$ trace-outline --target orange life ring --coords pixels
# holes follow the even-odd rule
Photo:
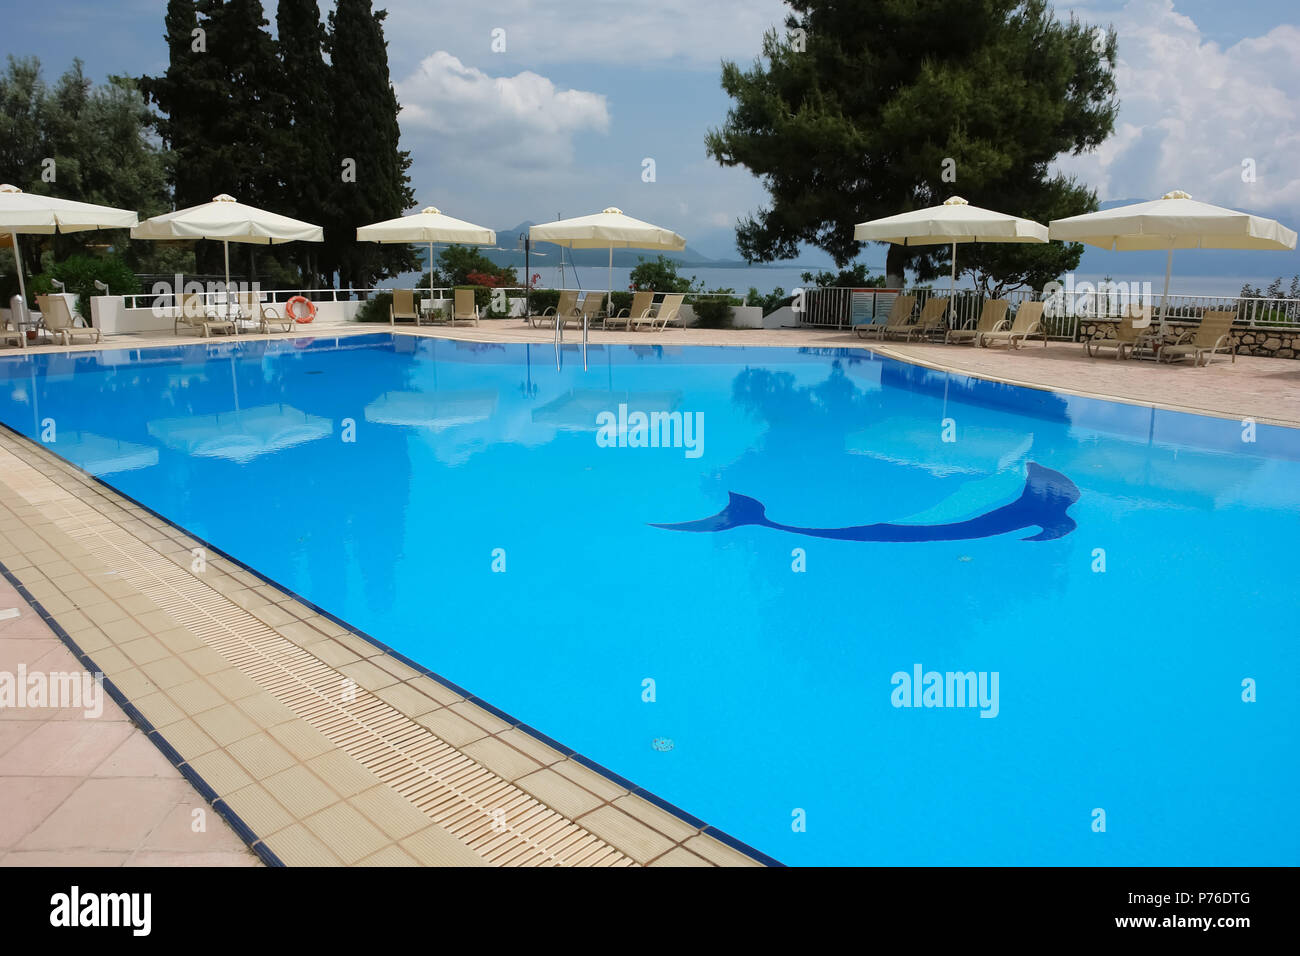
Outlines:
[[[316,306],[312,301],[300,295],[289,298],[285,305],[286,315],[299,324],[306,324],[312,322],[316,315]],[[306,306],[307,310],[306,315],[299,315],[295,310],[295,306],[300,304]]]

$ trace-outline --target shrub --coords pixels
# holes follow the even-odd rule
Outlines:
[[[633,297],[633,293],[628,291],[613,291],[610,295],[610,300],[611,314],[616,314],[622,310],[626,309],[630,309]]]
[[[538,289],[532,291],[529,296],[529,307],[533,314],[540,314],[548,308],[555,308],[558,304],[559,290],[551,289]]]
[[[388,323],[391,319],[391,307],[393,299],[392,290],[376,291],[363,303],[356,316],[355,322],[379,322]]]
[[[691,303],[697,322],[697,327],[719,329],[732,327],[734,316],[734,306],[740,302],[732,297],[733,289],[719,289],[713,291],[722,294],[693,298]]]
[[[97,256],[78,254],[52,265],[48,272],[35,276],[28,288],[31,308],[35,306],[35,294],[45,295],[54,291],[53,279],[64,283],[66,292],[77,294],[77,310],[89,321],[91,315],[89,298],[103,294],[94,285],[96,280],[107,284],[110,295],[132,295],[141,293],[140,283],[123,258],[117,255]]]

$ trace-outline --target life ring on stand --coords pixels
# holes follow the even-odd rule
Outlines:
[[[285,305],[286,315],[300,325],[312,322],[316,315],[317,310],[315,304],[304,296],[299,295],[290,298]],[[301,313],[295,308],[300,305],[306,308],[306,313]]]

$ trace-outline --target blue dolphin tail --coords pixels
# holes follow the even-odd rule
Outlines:
[[[1022,540],[1029,541],[1045,541],[1060,538],[1070,533],[1077,527],[1077,523],[1067,512],[1069,507],[1079,499],[1080,493],[1076,485],[1065,475],[1030,461],[1026,485],[1018,504],[1024,506],[1031,516],[1032,522],[1040,527],[1040,532]]]
[[[723,531],[746,525],[768,525],[765,513],[765,506],[757,499],[733,492],[729,492],[729,503],[723,510],[712,516],[694,521],[673,524],[653,523],[650,526],[662,529],[695,532],[712,532]]]

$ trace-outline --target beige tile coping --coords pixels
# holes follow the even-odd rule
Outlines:
[[[580,756],[518,728],[486,705],[429,676],[219,554],[208,552],[202,574],[192,570],[195,539],[22,436],[0,431],[0,562],[13,582],[119,694],[123,709],[261,858],[272,865],[751,866],[774,862],[687,816],[668,813],[624,780],[594,770]]]

